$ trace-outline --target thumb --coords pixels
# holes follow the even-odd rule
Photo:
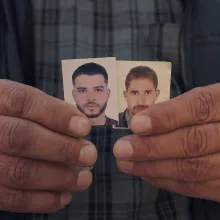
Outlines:
[[[220,108],[219,96],[220,88],[220,83],[214,85],[200,88],[196,88],[184,94],[172,99],[153,105],[146,110],[141,112],[133,117],[131,120],[130,125],[131,130],[135,133],[149,135],[149,134],[154,135],[160,134],[173,131],[182,127],[202,124],[219,121],[220,119],[220,111],[217,110]]]

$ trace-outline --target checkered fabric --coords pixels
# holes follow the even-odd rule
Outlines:
[[[32,0],[32,10],[26,10],[33,15],[34,41],[35,51],[33,55],[34,71],[29,79],[38,88],[53,96],[63,99],[63,90],[61,68],[61,59],[104,57],[114,56],[119,60],[156,60],[169,61],[173,63],[172,92],[171,97],[183,92],[177,86],[178,75],[183,74],[179,72],[181,59],[179,47],[180,43],[179,35],[182,12],[180,0]],[[110,128],[94,127],[87,138],[97,146],[99,153],[99,158],[93,169],[94,178],[92,186],[86,191],[73,193],[73,201],[68,207],[54,214],[18,214],[14,219],[12,215],[10,219],[45,220],[143,220],[189,220],[188,199],[182,196],[154,188],[147,183],[142,181],[138,178],[123,174],[117,168],[112,152],[113,144],[121,137],[130,134],[130,130],[115,130]],[[2,76],[19,81],[25,81],[25,76],[17,74]],[[4,73],[13,73],[13,71],[7,71],[8,67],[0,66]],[[9,220],[11,216],[7,215],[5,219]]]
[[[114,56],[118,60],[159,60],[172,62],[174,72],[179,71],[179,33],[182,11],[180,0],[97,0],[32,0],[34,11],[34,17],[36,56],[35,60],[36,64],[36,86],[47,93],[51,95],[63,98],[63,90],[61,70],[61,59],[85,58]],[[173,78],[172,85],[173,87],[172,92],[177,93],[174,80]]]
[[[189,220],[188,205],[188,199],[182,196],[162,190],[154,188],[152,186],[138,178],[122,173],[117,167],[115,159],[113,155],[112,150],[114,144],[119,138],[132,133],[128,130],[120,130],[109,128],[104,129],[101,125],[100,127],[93,127],[91,132],[87,139],[93,142],[97,146],[99,158],[92,170],[94,176],[92,186],[87,191],[81,192],[74,192],[71,204],[64,209],[52,214],[34,214],[27,219],[34,220],[67,220],[71,219],[78,220],[161,220]]]
[[[163,60],[172,62],[174,71],[178,71],[179,59],[179,33],[182,9],[179,0],[108,0],[32,0],[34,10],[36,57],[36,86],[47,93],[63,99],[63,89],[61,71],[61,60],[66,59],[115,56],[117,60]],[[187,199],[161,190],[155,189],[146,183],[137,178],[125,175],[117,169],[112,152],[112,147],[118,138],[126,135],[128,131],[115,131],[111,129],[93,128],[89,138],[99,148],[99,158],[93,170],[94,178],[92,187],[87,192],[73,193],[73,201],[67,208],[57,213],[48,215],[34,215],[32,219],[42,220],[47,219],[101,220],[105,219],[114,220],[170,219],[188,219]]]

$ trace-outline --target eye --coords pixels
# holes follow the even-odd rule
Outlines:
[[[130,92],[134,95],[137,95],[139,93],[136,91],[132,91]]]
[[[78,92],[81,93],[85,93],[87,91],[84,89],[79,89]]]
[[[152,92],[153,91],[149,90],[147,91],[146,92],[147,96],[148,95],[152,93]]]
[[[102,89],[97,89],[94,91],[98,92],[102,92],[104,90]]]

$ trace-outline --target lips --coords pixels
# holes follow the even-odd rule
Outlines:
[[[89,105],[85,105],[85,107],[90,108],[100,107],[98,105],[92,104],[87,104]]]
[[[134,112],[135,113],[141,112],[142,111],[148,108],[149,107],[135,107]]]
[[[140,107],[136,108],[137,111],[141,111],[146,109],[148,107]]]

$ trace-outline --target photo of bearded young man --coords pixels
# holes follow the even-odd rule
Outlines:
[[[72,83],[73,85],[72,96],[76,104],[76,106],[84,115],[90,119],[93,125],[106,125],[110,126],[115,125],[119,122],[112,118],[108,117],[105,113],[109,99],[111,94],[111,90],[108,86],[108,74],[105,68],[101,65],[93,62],[89,62],[79,66],[72,74]]]
[[[144,110],[152,105],[154,105],[156,101],[160,94],[160,90],[158,88],[158,78],[156,73],[154,70],[147,66],[138,66],[131,69],[130,70],[126,77],[125,82],[125,90],[123,91],[123,95],[125,100],[127,104],[127,108],[122,112],[119,115],[119,126],[122,127],[129,127],[129,122],[134,115],[139,112]]]

